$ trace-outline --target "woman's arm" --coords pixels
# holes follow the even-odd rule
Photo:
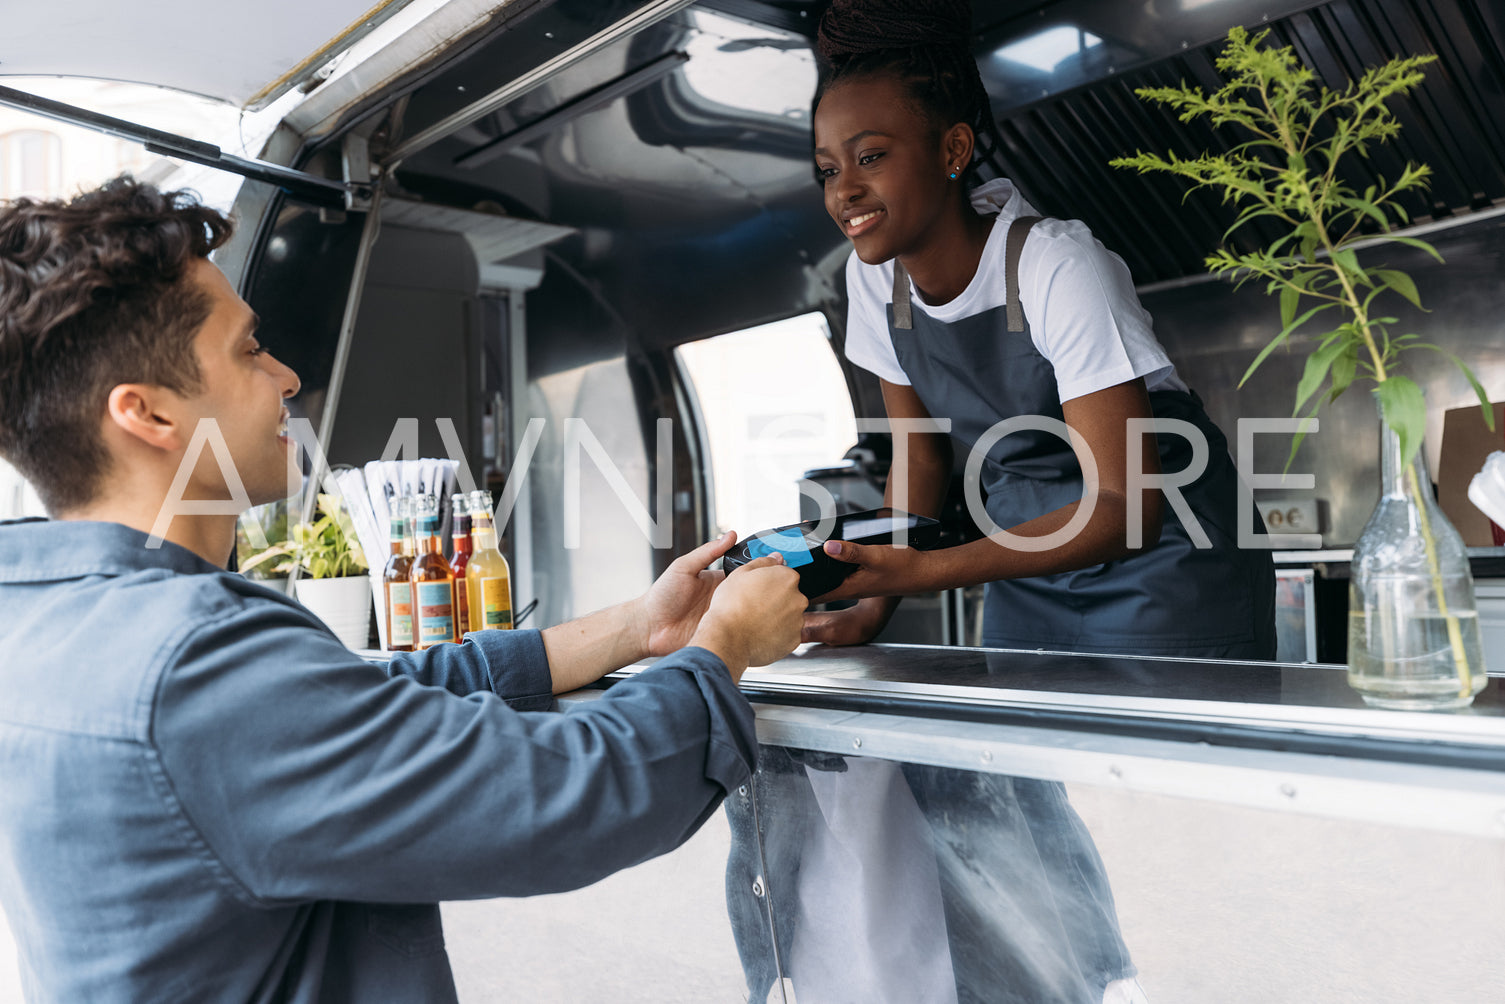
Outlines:
[[[894,506],[896,498],[903,497],[905,511],[933,517],[937,515],[945,498],[952,468],[952,444],[949,436],[942,433],[923,433],[908,436],[904,461],[901,465],[897,436],[894,459],[885,488],[884,506]],[[864,643],[878,634],[887,623],[898,603],[898,594],[910,590],[898,589],[888,595],[869,593],[858,594],[866,597],[857,606],[843,610],[806,615],[802,641],[841,645]],[[930,420],[931,416],[912,387],[883,380],[881,384],[887,415],[891,421],[909,419]],[[913,548],[903,553],[914,554]]]
[[[1128,545],[1128,420],[1152,416],[1143,380],[1135,379],[1063,403],[1064,422],[1079,434],[1095,460],[1099,478],[1097,502],[1086,524],[1067,540],[1043,550],[1024,550],[987,538],[954,548],[927,552],[830,542],[827,553],[863,566],[823,600],[884,596],[958,587],[998,580],[1056,573],[1122,558],[1158,542],[1161,522],[1160,492],[1148,492],[1141,511],[1142,547],[1132,550]],[[1020,537],[1044,537],[1069,524],[1082,504],[1074,502],[1019,525],[1003,528]],[[1141,473],[1159,474],[1158,451],[1154,435],[1143,435],[1138,445]],[[915,494],[911,485],[912,497],[938,506],[941,498]]]

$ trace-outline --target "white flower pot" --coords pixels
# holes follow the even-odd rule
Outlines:
[[[299,579],[295,585],[298,601],[323,621],[347,647],[353,650],[366,648],[368,644],[371,608],[372,603],[369,583],[365,574],[338,578],[320,579]]]

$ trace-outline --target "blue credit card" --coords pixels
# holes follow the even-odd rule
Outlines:
[[[787,567],[796,568],[813,562],[809,543],[800,535],[769,534],[752,539],[747,545],[748,553],[755,559],[774,553],[782,553]]]

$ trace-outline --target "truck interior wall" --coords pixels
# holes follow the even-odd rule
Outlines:
[[[1255,355],[1280,328],[1278,302],[1253,281],[1237,291],[1229,282],[1215,280],[1147,293],[1141,299],[1154,318],[1156,332],[1187,383],[1203,397],[1209,413],[1237,448],[1236,429],[1239,418],[1290,418],[1295,389],[1316,335],[1326,332],[1321,315],[1303,329],[1290,351],[1276,350],[1241,389],[1238,384]],[[1425,313],[1393,296],[1385,310],[1395,310],[1394,335],[1414,332],[1452,352],[1468,365],[1494,400],[1505,399],[1505,282],[1505,218],[1473,221],[1425,235],[1447,262],[1441,265],[1419,250],[1394,244],[1379,244],[1359,254],[1365,266],[1383,265],[1409,272],[1420,290]],[[1324,544],[1347,547],[1356,540],[1378,497],[1379,423],[1369,384],[1360,384],[1320,412],[1318,432],[1305,438],[1289,470],[1316,473],[1316,495],[1328,513]],[[1440,353],[1419,351],[1405,357],[1406,372],[1427,392],[1429,472],[1437,478],[1443,411],[1478,403],[1473,391],[1459,370]],[[1257,471],[1278,474],[1285,468],[1292,439],[1291,435],[1256,436],[1254,454]]]
[[[417,419],[419,455],[446,456],[436,419],[452,419],[474,477],[480,476],[481,353],[476,318],[479,290],[476,260],[462,235],[383,226],[373,247],[331,441],[324,445],[331,463],[359,465],[383,455],[399,419]]]

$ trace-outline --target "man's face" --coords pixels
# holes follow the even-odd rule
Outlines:
[[[287,413],[282,401],[298,392],[298,376],[259,345],[255,333],[258,317],[235,291],[222,272],[205,258],[193,262],[188,278],[210,297],[212,311],[194,339],[202,380],[201,393],[182,402],[187,421],[184,434],[191,437],[196,422],[209,418],[216,420],[236,470],[253,504],[261,504],[287,497],[290,476],[297,478],[297,454],[286,433]],[[191,499],[228,499],[227,479],[212,448],[205,448],[198,459],[185,497]]]

